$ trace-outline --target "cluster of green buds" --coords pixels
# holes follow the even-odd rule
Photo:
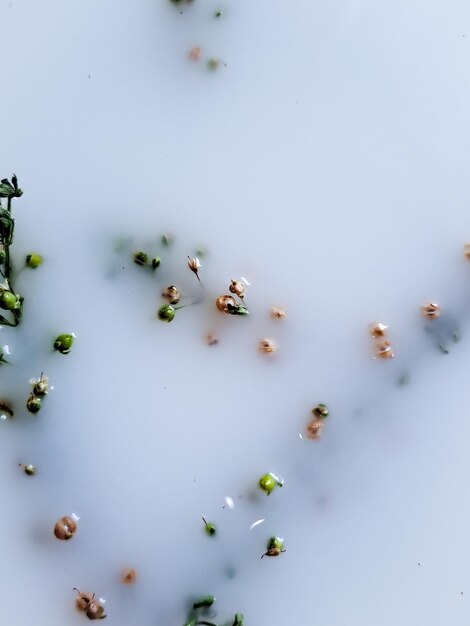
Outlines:
[[[194,602],[192,606],[192,609],[184,626],[218,626],[218,625],[203,618],[199,613],[200,610],[204,611],[213,606],[216,599],[212,594],[201,598]],[[233,621],[231,622],[231,626],[244,626],[244,617],[242,613],[237,612],[234,617]]]
[[[36,415],[40,410],[42,405],[42,400],[48,393],[51,388],[49,384],[48,376],[47,378],[42,372],[39,378],[31,379],[31,383],[33,387],[26,404],[28,411]]]
[[[267,543],[267,551],[260,557],[262,558],[265,556],[274,557],[278,556],[282,553],[286,551],[284,547],[283,539],[279,537],[271,537]]]
[[[328,406],[322,403],[318,403],[312,410],[313,418],[309,423],[307,427],[307,435],[309,439],[313,439],[315,440],[320,438],[322,433],[324,420],[329,416],[329,411]]]
[[[66,334],[66,333],[58,336],[54,341],[53,346],[54,350],[62,354],[68,354],[71,350],[74,342],[75,336],[74,334]]]
[[[140,266],[149,268],[155,270],[160,266],[161,262],[160,257],[150,257],[147,253],[140,251],[133,254],[133,259],[134,263]]]
[[[261,489],[269,496],[273,490],[277,487],[282,487],[284,483],[283,479],[279,478],[274,473],[270,472],[265,474],[259,479],[258,484]]]

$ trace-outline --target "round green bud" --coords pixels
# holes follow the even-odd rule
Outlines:
[[[136,252],[133,256],[133,260],[136,264],[141,266],[149,264],[148,263],[148,256],[145,252],[139,251],[140,252]]]
[[[43,257],[38,254],[34,253],[26,256],[25,263],[27,267],[34,269],[40,266],[43,262]]]
[[[174,307],[170,305],[162,305],[158,311],[158,318],[163,321],[167,322],[171,322],[174,319],[176,311]]]
[[[41,408],[41,399],[33,394],[31,394],[28,399],[26,404],[28,411],[29,411],[34,414],[38,413]]]
[[[258,483],[260,488],[268,495],[278,486],[282,487],[283,483],[282,481],[278,479],[275,475],[271,473],[267,473],[260,478]]]
[[[68,354],[73,346],[74,336],[70,334],[60,334],[56,339],[53,345],[54,349],[58,351],[62,354]]]
[[[10,291],[6,290],[2,290],[0,293],[0,308],[6,310],[13,310],[18,308],[19,304],[19,300],[16,294],[15,294]]]
[[[205,530],[208,535],[212,536],[216,534],[217,530],[216,526],[212,523],[205,522]]]
[[[281,551],[284,550],[284,545],[282,540],[278,537],[271,537],[268,542],[267,545],[267,549],[270,550],[277,550],[277,549]]]
[[[156,257],[152,259],[152,267],[154,270],[158,268],[160,265],[161,261],[160,257]]]
[[[327,418],[329,414],[329,410],[327,406],[325,404],[319,403],[312,411],[316,416],[323,419]]]

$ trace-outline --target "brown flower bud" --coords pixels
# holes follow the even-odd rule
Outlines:
[[[381,338],[385,336],[388,328],[388,326],[383,324],[379,322],[374,324],[370,326],[370,333],[373,338]]]
[[[222,295],[216,299],[216,305],[218,309],[219,310],[225,313],[229,313],[228,312],[229,305],[235,307],[235,300],[233,296],[227,295]]]
[[[234,294],[241,298],[245,297],[244,296],[245,290],[245,285],[240,281],[236,281],[238,280],[231,279],[231,283],[229,287],[229,291]]]
[[[387,341],[382,342],[378,343],[375,353],[376,357],[384,360],[393,358],[394,354],[391,345],[391,343]]]
[[[58,520],[54,527],[54,534],[58,540],[68,540],[72,538],[75,533],[77,529],[77,523],[72,517],[64,516]]]

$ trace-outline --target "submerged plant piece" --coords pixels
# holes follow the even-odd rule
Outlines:
[[[169,305],[164,305],[160,307],[157,313],[158,317],[161,321],[170,322],[174,319],[176,311],[176,309],[172,306],[168,304]]]
[[[239,613],[236,613],[233,621],[232,626],[244,626],[244,618],[243,614]]]
[[[170,234],[166,233],[164,233],[161,237],[161,244],[165,247],[167,247],[173,243],[173,238]]]
[[[35,475],[37,471],[36,469],[33,465],[29,464],[25,464],[19,463],[18,466],[21,467],[26,475],[31,476]]]
[[[1,411],[0,419],[6,420],[7,416],[12,419],[14,416],[14,412],[10,403],[4,400],[0,400],[0,413]]]
[[[427,318],[430,319],[435,319],[439,317],[441,315],[440,306],[438,303],[428,303],[421,308],[422,315]]]
[[[145,266],[149,264],[149,258],[147,254],[148,253],[142,252],[144,251],[139,251],[135,253],[134,252],[133,259],[134,263],[140,266]]]
[[[206,343],[210,346],[216,345],[218,342],[219,341],[217,336],[215,334],[211,333],[210,332],[207,336],[206,334]]]
[[[273,340],[268,338],[264,338],[266,339],[261,340],[258,345],[260,351],[264,353],[272,353],[276,351],[277,350],[277,346]]]
[[[207,61],[207,66],[209,70],[213,71],[217,70],[220,64],[220,60],[216,58],[212,58]]]
[[[36,414],[40,411],[41,407],[41,398],[40,398],[33,393],[31,393],[26,403],[26,406],[29,412]]]
[[[135,583],[137,579],[137,575],[136,570],[132,568],[133,569],[129,569],[124,572],[121,578],[121,582],[124,584],[128,585],[133,584]]]
[[[208,535],[212,536],[216,534],[217,530],[215,524],[207,522],[207,521],[204,516],[202,519],[205,525],[205,531]]]
[[[466,244],[464,244],[464,253],[466,258],[470,260],[470,244],[468,243]]]
[[[371,325],[369,330],[370,334],[373,338],[381,338],[386,336],[386,332],[388,328],[388,326],[382,323],[379,322]]]
[[[188,54],[189,58],[193,61],[199,61],[201,57],[202,51],[202,49],[198,46],[194,46],[189,50]]]
[[[106,613],[101,601],[96,598],[95,594],[83,592],[76,588],[73,590],[77,591],[76,604],[77,609],[82,612],[85,612],[86,616],[91,620],[99,619],[103,619],[107,617]]]
[[[5,357],[6,352],[7,353],[9,354],[8,346],[2,347],[0,345],[0,364],[2,363],[6,363],[8,364],[9,362]]]
[[[227,313],[233,315],[237,315],[244,316],[249,315],[249,311],[248,310],[245,306],[236,304],[234,305],[228,302],[227,307]]]
[[[307,429],[307,436],[309,439],[316,440],[320,438],[322,433],[323,427],[323,423],[321,419],[315,418],[308,424]]]
[[[55,340],[53,345],[54,349],[62,354],[68,354],[71,350],[72,346],[74,342],[75,335],[71,334],[60,334]]]
[[[199,274],[199,270],[202,266],[198,258],[197,257],[193,258],[192,258],[188,256],[188,266],[191,271],[195,274],[199,282],[202,284],[201,281]]]
[[[272,318],[277,319],[283,319],[286,317],[286,313],[285,309],[282,308],[277,306],[273,306],[271,309],[270,313]]]
[[[74,535],[77,529],[77,525],[76,520],[68,516],[64,516],[57,521],[54,527],[54,534],[57,539],[62,540],[70,540]]]
[[[173,285],[168,285],[170,286],[165,287],[162,293],[162,296],[169,301],[169,303],[173,305],[178,303],[180,299],[180,291],[177,286]]]
[[[322,419],[323,419],[329,416],[329,412],[328,407],[324,404],[320,403],[312,409],[312,413],[318,417]]]
[[[40,266],[43,262],[43,257],[37,253],[27,254],[25,261],[25,265],[31,269],[35,269]]]
[[[270,472],[264,475],[260,478],[258,483],[260,488],[268,495],[277,487],[283,487],[283,480],[279,478],[274,474]]]
[[[265,556],[273,557],[278,556],[285,551],[283,540],[279,537],[271,537],[267,544],[267,551],[260,557],[262,558]]]
[[[49,381],[47,375],[46,377],[42,371],[40,377],[36,379],[32,379],[30,381],[33,385],[33,393],[35,396],[42,397],[48,394],[50,388]]]
[[[214,603],[216,599],[215,596],[211,595],[207,595],[199,599],[195,602],[193,604],[193,609],[206,608],[210,607]]]

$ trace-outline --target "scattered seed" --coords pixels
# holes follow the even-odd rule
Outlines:
[[[428,303],[421,308],[422,314],[425,317],[429,319],[435,319],[439,317],[441,313],[440,309],[440,305],[437,303]]]
[[[162,293],[162,296],[169,301],[169,303],[173,305],[178,303],[180,299],[180,291],[177,286],[173,285],[168,285],[170,286],[165,287]]]
[[[58,520],[54,527],[54,534],[58,540],[70,540],[76,532],[77,528],[77,523],[73,518],[68,516],[64,516]]]
[[[206,336],[206,343],[210,346],[218,344],[219,341],[217,336],[214,334],[211,333]]]
[[[318,417],[322,419],[327,418],[329,415],[329,411],[328,407],[324,404],[321,403],[312,409],[312,413]]]
[[[284,547],[284,544],[282,539],[278,537],[271,537],[267,544],[267,551],[260,557],[268,556],[273,557],[278,556],[282,553],[286,551]]]
[[[137,574],[135,569],[129,569],[124,572],[121,578],[121,582],[124,584],[128,585],[133,584],[135,583],[137,578]]]
[[[91,594],[82,592],[76,588],[73,589],[77,591],[76,606],[78,610],[85,613],[87,617],[91,620],[99,619],[103,619],[107,617],[106,613],[101,601],[97,600],[95,594]]]
[[[21,467],[26,475],[31,476],[35,475],[37,471],[35,467],[33,465],[29,464],[24,464],[18,463],[19,467]]]
[[[41,398],[36,396],[34,393],[31,393],[26,403],[26,406],[29,412],[33,413],[31,414],[36,414],[40,411],[41,407]]]
[[[264,339],[259,342],[259,350],[264,353],[272,353],[276,351],[277,350],[277,346],[273,340],[268,338]]]
[[[201,56],[202,50],[199,46],[194,46],[189,50],[188,55],[191,60],[195,61],[199,61]]]
[[[34,253],[26,256],[25,263],[27,267],[34,269],[40,266],[43,262],[43,257],[38,254]]]
[[[391,345],[390,341],[384,341],[377,344],[375,353],[376,357],[384,360],[393,358],[394,354]]]
[[[231,283],[229,287],[229,291],[234,294],[238,296],[239,298],[243,299],[245,292],[245,284],[242,282],[237,280],[231,279]]]
[[[228,309],[229,305],[233,307],[237,306],[236,305],[235,300],[233,296],[227,295],[221,295],[223,296],[219,296],[216,300],[216,305],[218,309],[219,310],[225,313],[229,313]]]
[[[54,350],[58,351],[62,354],[68,354],[71,350],[74,340],[75,335],[71,334],[60,334],[55,340],[53,346]]]
[[[205,525],[205,530],[208,535],[212,536],[216,534],[217,530],[215,524],[207,522],[207,521],[204,516],[202,519]]]
[[[379,322],[374,324],[370,326],[370,333],[373,338],[381,338],[385,336],[386,336],[386,332],[388,328],[388,326],[384,324]]]

